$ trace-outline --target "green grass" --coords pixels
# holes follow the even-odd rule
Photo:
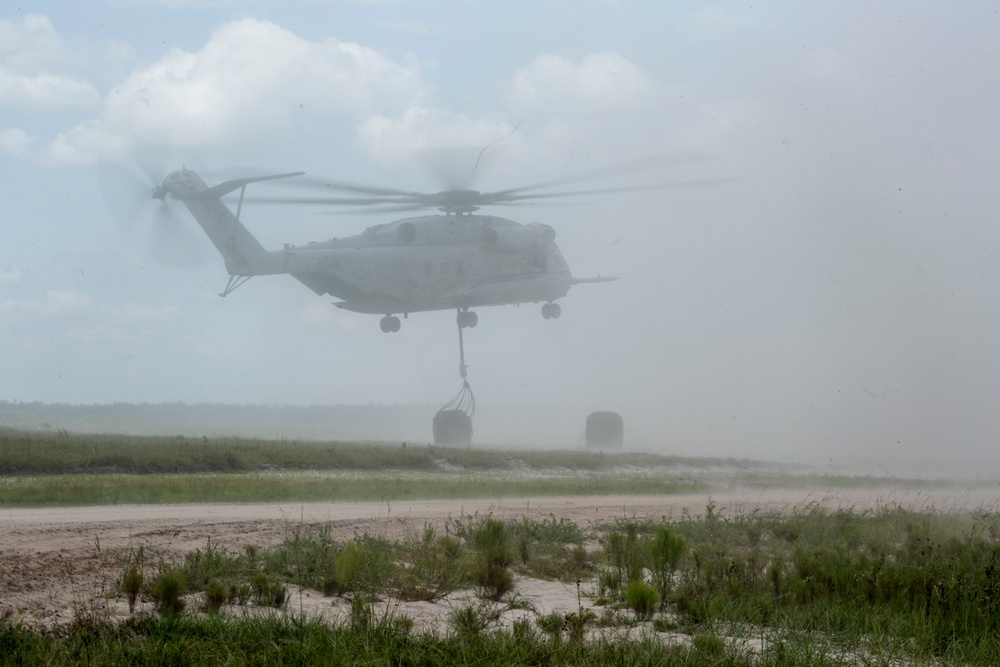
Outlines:
[[[708,468],[724,465],[747,471],[763,468],[765,464],[744,460],[719,460],[665,456],[648,453],[607,453],[566,450],[560,451],[507,450],[439,447],[424,444],[329,442],[307,442],[234,438],[189,438],[181,437],[57,434],[34,432],[0,431],[0,475],[19,475],[85,473],[159,474],[172,473],[235,473],[268,470],[350,470],[365,471],[395,469],[418,471],[437,471],[442,469],[442,463],[471,471],[491,471],[511,469],[512,464],[531,470],[569,469],[590,472],[606,472],[625,467],[640,470],[657,467],[684,466],[689,469]]]
[[[338,542],[324,525],[301,525],[276,547],[232,553],[205,545],[174,565],[146,563],[145,599],[162,598],[157,582],[173,576],[174,587],[213,593],[210,615],[193,608],[137,613],[119,624],[83,610],[72,625],[50,631],[35,630],[0,618],[0,664],[384,664],[569,665],[580,664],[715,665],[880,665],[893,664],[1000,665],[1000,513],[985,511],[947,515],[889,506],[869,511],[826,511],[812,505],[786,515],[753,512],[728,516],[711,507],[706,516],[672,521],[633,519],[583,528],[555,518],[540,520],[466,517],[452,523],[450,535],[438,536],[430,529],[395,543],[369,534]],[[599,539],[603,546],[581,555],[592,572],[634,560],[648,570],[665,542],[663,529],[686,542],[662,611],[656,608],[658,593],[638,574],[599,615],[575,605],[572,613],[542,613],[505,627],[498,623],[497,607],[483,601],[456,608],[438,634],[414,633],[412,622],[388,604],[371,602],[418,587],[443,593],[474,586],[478,561],[484,552],[503,552],[504,561],[523,574],[534,574],[532,563],[544,554]],[[246,605],[282,609],[291,582],[352,600],[350,616],[331,625],[286,609],[263,615],[232,610]],[[679,645],[665,641],[653,628],[688,634],[690,642]],[[628,605],[653,622],[637,629],[634,613],[620,613]],[[531,558],[522,563],[516,541],[525,538]],[[753,640],[763,640],[760,650],[746,647]]]
[[[826,511],[815,505],[798,509],[790,515],[750,513],[727,516],[710,504],[704,517],[688,518],[669,524],[670,533],[682,537],[686,546],[664,602],[688,632],[713,634],[741,627],[770,628],[772,633],[818,633],[852,649],[873,653],[904,653],[923,661],[943,659],[968,664],[1000,664],[1000,514],[988,509],[961,515],[922,513],[896,506],[867,511]],[[660,521],[623,520],[602,529],[605,566],[621,583],[655,568],[656,535],[662,528]],[[617,587],[605,584],[605,595],[630,604],[622,583]]]
[[[61,634],[34,633],[20,627],[0,624],[0,663],[14,664],[75,665],[79,664],[204,665],[442,665],[509,666],[532,665],[672,665],[698,667],[723,664],[735,667],[758,665],[757,658],[735,650],[707,654],[694,648],[666,645],[652,636],[630,639],[609,638],[588,642],[567,642],[555,644],[523,624],[512,630],[491,630],[475,627],[441,637],[411,632],[407,624],[377,618],[369,623],[345,623],[331,627],[319,621],[294,618],[245,618],[229,620],[216,616],[205,618],[139,616],[122,625],[91,623]],[[806,662],[784,661],[782,665],[833,665],[833,661],[813,660]]]
[[[664,456],[651,453],[461,449],[421,445],[333,442],[326,443],[226,438],[151,437],[0,431],[0,506],[24,506],[153,503],[383,500],[512,497],[535,495],[618,494],[666,494],[735,486],[803,488],[855,488],[891,486],[919,490],[931,484],[923,480],[892,480],[878,477],[820,476],[796,469],[784,474],[769,471],[775,466],[746,460],[720,460]]]
[[[0,478],[0,506],[13,507],[220,502],[382,501],[418,499],[503,498],[535,496],[635,494],[640,495],[674,494],[708,489],[704,484],[685,478],[636,478],[624,476],[575,476],[538,478],[494,475],[410,474],[400,472],[357,475],[336,475],[308,473],[101,475],[46,475]]]

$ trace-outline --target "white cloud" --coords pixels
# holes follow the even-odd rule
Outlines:
[[[658,152],[716,150],[726,130],[745,113],[741,104],[726,109],[702,99],[693,89],[679,82],[659,80],[649,75],[639,66],[613,51],[590,53],[578,61],[551,54],[540,56],[514,73],[505,97],[508,107],[522,122],[520,147],[531,156],[525,164],[549,164],[553,169],[575,155],[598,167]]]
[[[551,54],[539,56],[526,67],[519,69],[514,75],[508,96],[509,104],[517,110],[532,110],[540,107],[556,113],[575,115],[639,106],[650,99],[655,87],[650,78],[638,67],[615,52],[606,51],[587,55],[578,64],[564,57]]]
[[[445,146],[467,147],[466,154],[452,161],[467,171],[454,177],[434,164],[417,165],[420,173],[439,172],[438,187],[470,187],[476,184],[470,172],[481,148],[492,145],[482,158],[495,164],[477,164],[477,176],[487,168],[492,182],[516,183],[542,179],[556,169],[564,169],[569,158],[578,157],[576,164],[602,166],[656,152],[715,150],[727,130],[756,116],[758,109],[744,102],[708,105],[685,86],[655,80],[636,65],[613,51],[591,53],[576,61],[554,54],[541,55],[514,73],[503,96],[504,111],[480,116],[466,115],[438,107],[414,106],[397,115],[377,114],[358,125],[357,141],[372,158],[388,164],[412,157],[415,152]]]
[[[44,300],[24,303],[24,307],[28,310],[45,315],[53,315],[65,312],[79,311],[87,308],[90,304],[90,296],[71,290],[52,290],[47,292]]]
[[[31,76],[13,73],[7,70],[0,70],[0,105],[28,108],[90,107],[97,105],[100,99],[97,89],[88,82],[65,75],[43,73]]]
[[[330,38],[320,42],[307,41],[272,23],[252,18],[222,25],[200,51],[192,53],[174,49],[157,62],[132,74],[106,97],[99,117],[83,123],[57,138],[48,151],[51,162],[87,164],[119,151],[134,151],[145,145],[166,145],[183,148],[238,150],[242,158],[267,152],[285,141],[299,114],[369,115],[377,110],[406,108],[419,102],[425,93],[417,67],[398,64],[375,50]]]
[[[59,62],[63,45],[48,17],[37,14],[27,14],[18,21],[0,20],[0,44],[4,44],[4,67],[17,71],[28,72],[37,72],[46,70]]]
[[[100,96],[95,86],[87,81],[71,75],[54,71],[70,66],[71,59],[48,18],[40,15],[29,14],[19,21],[0,20],[0,40],[5,52],[5,57],[0,69],[0,105],[19,108],[42,109],[69,107],[91,107],[99,104]]]
[[[21,277],[18,268],[15,266],[8,271],[0,270],[0,286],[11,285],[19,282]]]
[[[358,140],[367,153],[377,160],[389,162],[412,156],[415,151],[446,146],[466,146],[481,147],[509,134],[514,127],[506,120],[485,118],[474,118],[442,109],[422,107],[409,108],[398,116],[376,115],[363,122],[358,129]]]
[[[0,314],[14,310],[18,307],[18,302],[15,300],[11,300],[7,299],[9,300],[0,301]]]

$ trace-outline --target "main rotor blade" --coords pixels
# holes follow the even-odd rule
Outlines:
[[[316,213],[322,215],[372,215],[392,213],[421,211],[425,210],[429,207],[425,205],[403,205],[383,208],[371,208],[345,209],[334,211],[317,211]]]
[[[729,178],[707,179],[680,182],[606,188],[601,188],[586,190],[539,193],[512,194],[502,193],[483,193],[484,205],[498,205],[509,202],[587,195],[679,189],[702,187],[727,183],[737,179],[730,177]],[[489,199],[495,195],[497,199]]]
[[[609,167],[560,178],[493,192],[482,193],[470,190],[447,190],[435,193],[425,193],[382,187],[312,178],[299,178],[288,184],[323,189],[333,193],[352,193],[371,196],[261,197],[248,197],[246,201],[255,203],[321,206],[373,206],[382,208],[374,212],[384,212],[418,210],[422,208],[438,208],[451,212],[467,212],[478,207],[516,202],[588,195],[649,191],[698,187],[725,183],[733,179],[708,179],[696,181],[676,182],[553,192],[535,192],[562,185],[566,185],[644,172],[713,159],[710,155],[694,153],[670,153],[630,161]]]
[[[244,201],[253,203],[276,204],[317,205],[329,205],[333,206],[348,205],[415,204],[418,201],[408,201],[400,197],[370,197],[366,198],[336,197],[319,197],[297,198],[271,197],[246,197]],[[420,197],[420,201],[424,198]]]
[[[659,155],[630,161],[609,167],[560,178],[498,191],[490,194],[512,194],[521,192],[577,183],[623,175],[652,171],[672,166],[677,166],[711,160],[713,156],[696,153],[667,153]]]
[[[326,189],[332,192],[352,192],[363,194],[390,196],[419,196],[421,193],[392,188],[345,182],[333,181],[326,179],[314,177],[305,177],[286,182],[288,186],[297,187],[304,187],[316,189]]]

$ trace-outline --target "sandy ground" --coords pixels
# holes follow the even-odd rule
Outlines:
[[[442,530],[447,520],[474,514],[500,516],[565,517],[583,526],[624,517],[678,517],[684,512],[700,515],[710,502],[728,515],[756,510],[787,511],[812,504],[831,509],[896,505],[944,511],[998,507],[1000,489],[981,489],[908,492],[897,489],[852,491],[748,490],[666,496],[603,496],[522,498],[507,500],[442,500],[370,503],[362,502],[275,504],[211,504],[22,509],[0,509],[0,615],[11,614],[29,624],[52,625],[69,623],[82,613],[98,612],[120,617],[129,613],[123,599],[108,595],[116,586],[130,549],[143,547],[148,562],[175,560],[207,544],[239,551],[249,544],[265,547],[277,543],[303,524],[324,524],[338,540],[366,532],[397,538],[420,531],[428,522]],[[578,601],[576,585],[521,580],[517,592],[537,613],[576,609]],[[344,611],[344,602],[292,587],[290,609],[333,616]],[[407,604],[399,609],[429,627],[457,606],[469,603],[469,597],[460,595],[440,603]]]

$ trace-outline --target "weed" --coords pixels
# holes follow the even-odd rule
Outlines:
[[[352,630],[359,633],[363,633],[370,629],[374,624],[374,608],[371,600],[367,599],[363,596],[358,595],[351,599],[350,624]]]
[[[672,632],[677,631],[680,626],[675,620],[661,616],[653,620],[653,628],[658,632]]]
[[[404,563],[406,567],[396,568],[398,582],[397,593],[401,599],[409,601],[421,600],[428,601],[437,601],[451,593],[469,580],[468,567],[459,542],[451,537],[436,538],[432,530],[426,531],[421,541],[409,540],[400,545],[397,559]]]
[[[536,618],[536,624],[541,631],[550,637],[553,642],[557,644],[561,642],[562,633],[566,626],[566,619],[564,615],[556,611],[554,611]]]
[[[239,606],[246,606],[250,600],[253,592],[251,585],[247,582],[240,582],[232,587],[232,594]]]
[[[605,569],[599,572],[598,581],[598,587],[599,595],[603,598],[617,598],[622,588],[622,574],[620,569]]]
[[[646,554],[643,547],[638,538],[639,526],[635,521],[624,521],[616,525],[615,529],[605,536],[604,545],[605,559],[617,570],[619,579],[622,583],[635,581],[642,578]]]
[[[205,610],[209,612],[218,612],[224,605],[230,601],[231,595],[230,587],[225,583],[218,580],[212,580],[205,588]]]
[[[510,568],[513,558],[509,544],[507,528],[503,522],[492,518],[487,518],[470,535],[471,544],[479,554],[474,570],[473,577],[481,596],[489,600],[497,601],[514,589],[514,580]]]
[[[448,623],[454,633],[462,639],[468,640],[480,637],[490,628],[495,626],[499,620],[499,612],[482,604],[477,605],[466,605],[451,612],[448,616]]]
[[[135,608],[143,585],[143,576],[140,568],[138,564],[134,562],[129,564],[122,576],[121,583],[122,590],[125,592],[128,603],[130,614],[135,612]]]
[[[156,604],[157,612],[166,615],[180,614],[184,609],[185,603],[181,596],[186,592],[186,583],[183,575],[179,570],[169,569],[164,571],[153,581],[151,589],[151,596]]]
[[[696,652],[715,659],[719,658],[725,654],[725,644],[721,637],[713,633],[707,634],[697,634],[692,637],[692,643]]]
[[[596,615],[592,610],[581,608],[576,612],[566,615],[566,621],[565,626],[568,632],[570,642],[582,642],[585,637],[586,630],[586,626],[597,619]]]
[[[686,545],[683,537],[673,532],[665,525],[661,525],[656,528],[654,536],[650,544],[652,578],[659,592],[662,602],[666,603],[667,597],[672,586],[673,576]]]
[[[640,580],[635,580],[629,583],[625,596],[628,607],[634,611],[637,620],[646,621],[651,620],[660,603],[660,597],[659,593],[655,588]]]
[[[283,607],[287,600],[287,587],[279,581],[272,580],[264,572],[259,572],[254,575],[252,582],[254,599],[257,605],[279,608]]]

